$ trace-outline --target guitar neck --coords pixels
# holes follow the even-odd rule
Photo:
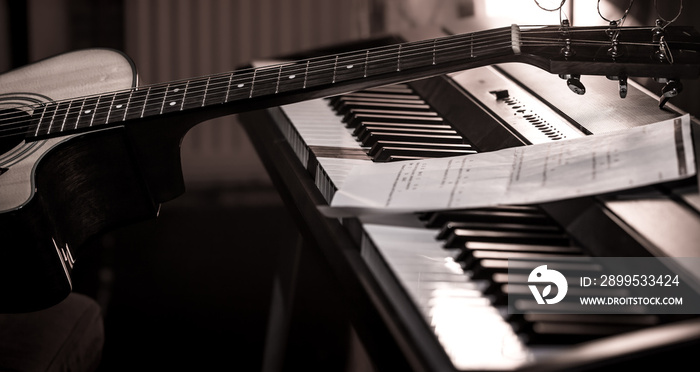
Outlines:
[[[523,28],[513,25],[508,27],[374,48],[315,58],[141,87],[99,95],[46,103],[34,108],[27,134],[27,141],[95,129],[136,120],[188,113],[197,113],[203,119],[349,92],[387,84],[413,80],[490,64],[506,62],[522,62],[534,65],[551,73],[566,75],[603,75],[618,79],[630,77],[649,77],[670,79],[696,78],[700,72],[700,46],[698,33],[689,28],[671,27],[660,29],[641,27],[586,27],[536,26]]]
[[[124,122],[197,111],[208,117],[213,117],[337,94],[387,84],[411,80],[507,60],[519,53],[519,27],[515,26],[375,48],[257,68],[247,69],[191,79],[146,86],[94,96],[82,97],[64,101],[49,102],[35,108],[27,140],[39,139],[98,129]]]

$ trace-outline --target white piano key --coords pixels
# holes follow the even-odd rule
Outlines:
[[[284,112],[297,130],[308,146],[328,146],[344,148],[359,148],[358,143],[349,131],[341,122],[341,118],[334,113],[325,99],[318,99],[287,105],[280,107]]]
[[[383,257],[385,261],[433,329],[439,341],[443,346],[457,368],[464,369],[483,369],[487,370],[510,369],[523,365],[530,357],[529,349],[523,346],[510,326],[503,318],[500,313],[480,291],[484,283],[470,280],[454,267],[454,262],[435,239],[436,230],[431,229],[372,224],[362,224],[365,231]]]

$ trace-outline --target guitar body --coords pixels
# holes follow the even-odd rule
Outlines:
[[[70,274],[84,242],[112,228],[131,222],[156,217],[159,200],[153,195],[165,192],[157,190],[141,175],[148,171],[138,159],[149,151],[132,139],[134,130],[119,126],[92,132],[65,136],[25,143],[23,135],[5,136],[1,130],[12,124],[7,119],[12,118],[15,126],[21,126],[27,116],[27,105],[132,88],[137,83],[135,70],[128,57],[113,51],[97,49],[64,54],[0,75],[0,150],[0,249],[0,312],[21,312],[37,310],[57,303],[70,293],[72,285]],[[178,139],[169,153],[178,155],[171,166],[161,166],[180,173]],[[176,190],[166,190],[165,193],[179,193],[181,176],[164,181],[173,183]]]

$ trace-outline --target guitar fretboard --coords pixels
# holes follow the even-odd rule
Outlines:
[[[416,70],[425,71],[424,75],[429,77],[431,68],[463,61],[467,63],[496,56],[514,54],[513,35],[520,31],[514,26],[480,32],[451,36],[416,42],[412,42],[262,67],[161,84],[147,86],[95,96],[82,97],[71,100],[50,102],[44,104],[34,110],[31,129],[35,138],[65,134],[127,121],[200,108],[280,95],[286,95],[343,83],[365,81],[370,85],[374,78],[391,74],[401,76]]]

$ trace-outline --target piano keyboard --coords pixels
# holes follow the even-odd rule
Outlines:
[[[508,258],[555,260],[561,257],[586,256],[590,254],[575,244],[566,232],[537,207],[504,206],[471,210],[397,216],[377,222],[375,217],[360,218],[362,228],[361,253],[366,264],[387,292],[398,298],[404,293],[429,327],[455,367],[460,370],[510,370],[529,365],[549,356],[567,345],[661,324],[662,319],[652,315],[619,316],[609,315],[507,315],[505,309],[507,297],[520,295],[534,302],[527,287],[527,272],[518,281],[507,282]],[[479,149],[436,112],[407,85],[394,85],[335,97],[298,103],[271,110],[275,122],[306,169],[310,172],[326,201],[330,202],[336,189],[342,187],[346,175],[355,164],[372,161],[390,161],[477,153]],[[570,126],[557,133],[542,127],[544,115],[528,110],[517,113],[534,129],[535,137],[526,142],[552,141],[578,135]],[[501,97],[511,111],[515,97]],[[572,291],[581,290],[571,282]],[[394,282],[400,283],[398,291]]]

